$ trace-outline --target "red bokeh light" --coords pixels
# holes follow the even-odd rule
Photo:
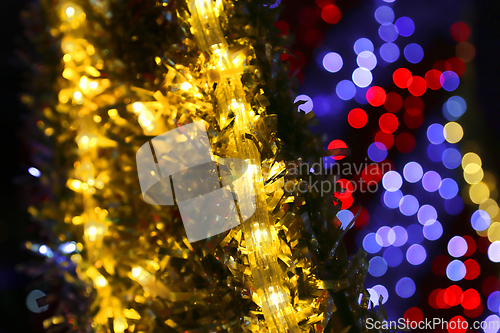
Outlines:
[[[435,309],[439,309],[442,307],[439,307],[436,301],[437,301],[437,298],[438,294],[444,289],[439,288],[434,290],[430,293],[428,300],[430,306]]]
[[[341,201],[341,209],[347,209],[352,206],[353,203],[353,199],[352,195],[345,196],[343,199],[339,198],[339,194],[341,193],[336,193],[333,195]],[[334,203],[335,204],[336,204],[335,200]]]
[[[328,150],[340,149],[347,148],[347,146],[345,142],[341,140],[337,139],[332,141],[331,141],[328,146]],[[341,160],[346,157],[344,156],[346,155],[338,155],[336,156],[330,156],[335,160]]]
[[[330,4],[322,8],[321,15],[321,16],[324,21],[328,23],[333,24],[338,23],[341,18],[341,13],[340,9],[336,6],[332,4]]]
[[[401,97],[398,93],[393,92],[389,92],[386,96],[386,100],[384,104],[385,109],[390,112],[394,113],[398,111],[402,108],[403,104],[403,101]]]
[[[343,190],[343,193],[341,193],[341,191],[337,192],[335,192],[339,194],[336,197],[342,200],[347,197],[352,195],[352,194],[354,190],[353,184],[349,180],[342,178],[338,180],[337,181],[337,182]]]
[[[408,82],[409,80],[412,76],[412,74],[408,69],[404,68],[400,68],[396,70],[395,70],[393,74],[393,80],[396,86],[402,89],[404,89],[408,87]]]
[[[398,129],[399,123],[398,119],[394,114],[390,113],[384,113],[379,119],[379,126],[382,131],[386,133],[392,133]]]
[[[448,327],[447,329],[449,333],[459,333],[466,332],[468,327],[468,323],[466,322],[465,318],[459,315],[454,317],[449,320]]]
[[[417,307],[414,307],[410,308],[405,312],[403,317],[406,321],[415,322],[419,323],[419,322],[423,321],[423,314],[421,310]]]
[[[405,113],[404,118],[404,120],[407,126],[412,129],[415,129],[419,127],[423,124],[424,120],[422,113],[418,112],[420,113],[412,114],[411,110],[412,111],[416,110],[421,111],[417,109],[410,109]]]
[[[471,288],[465,291],[462,298],[461,303],[464,309],[472,310],[476,308],[481,302],[481,299],[479,294],[476,290]]]
[[[449,305],[445,302],[444,297],[446,289],[441,289],[438,293],[436,298],[436,302],[437,306],[441,309],[446,309],[450,308],[450,305]]]
[[[426,92],[427,88],[427,84],[424,78],[420,76],[414,76],[408,80],[408,89],[410,93],[414,96],[420,96],[424,94]]]
[[[405,98],[404,103],[405,110],[416,109],[423,111],[424,107],[424,103],[422,99],[422,98],[415,96],[407,96],[409,97]]]
[[[367,210],[367,209],[362,206],[357,205],[352,208],[351,207],[351,211],[356,217],[356,214],[360,211],[358,218],[357,218],[353,227],[357,229],[361,229],[368,225],[370,218],[369,214]]]
[[[302,25],[310,27],[314,26],[318,20],[315,9],[309,7],[305,7],[300,11],[299,16],[299,21]]]
[[[479,275],[481,270],[479,264],[473,259],[469,259],[464,262],[464,264],[466,268],[466,274],[464,278],[467,280],[472,280],[476,279]]]
[[[471,32],[470,28],[467,23],[461,22],[457,22],[452,25],[450,29],[451,35],[455,41],[460,42],[464,42],[468,40],[471,34]]]
[[[483,295],[487,296],[491,294],[492,292],[496,291],[500,291],[500,282],[497,277],[493,276],[489,276],[491,277],[488,277],[483,281],[482,290]]]
[[[469,62],[473,60],[475,56],[476,52],[474,45],[468,42],[461,42],[463,43],[459,43],[456,47],[456,53],[459,58],[463,61],[465,62]]]
[[[396,146],[398,150],[402,153],[408,153],[412,151],[415,147],[416,143],[415,138],[409,133],[403,132],[405,133],[400,133],[396,138]]]
[[[349,112],[348,117],[348,123],[354,128],[359,129],[365,126],[368,120],[368,119],[367,115],[365,111],[359,108],[354,108]]]
[[[323,8],[327,6],[328,5],[335,4],[335,0],[317,0],[315,1],[316,3],[319,8]]]
[[[466,68],[465,64],[460,58],[456,57],[452,57],[446,61],[446,68],[447,70],[455,72],[458,76],[462,76],[465,72]]]
[[[457,285],[453,285],[445,289],[444,294],[444,301],[450,306],[455,306],[460,304],[462,299],[463,292],[461,288]]]
[[[484,308],[481,302],[479,305],[479,306],[472,310],[470,310],[464,309],[464,314],[469,317],[472,318],[476,318],[480,316],[483,312]]]
[[[283,21],[279,20],[281,21],[277,21],[272,25],[275,27],[279,29],[280,30],[280,34],[279,32],[278,36],[284,35],[288,35],[289,34],[290,26],[287,22]]]
[[[366,93],[366,97],[369,104],[373,106],[378,107],[384,104],[386,100],[387,96],[385,90],[382,88],[378,86],[373,86],[368,89]]]
[[[468,248],[467,247],[467,251],[465,254],[465,256],[469,256],[475,253],[477,246],[475,240],[470,236],[466,235],[462,237],[466,240]]]
[[[433,90],[437,90],[441,88],[440,77],[442,73],[439,70],[435,69],[430,69],[425,75],[425,79],[428,87]]]
[[[379,142],[383,144],[388,149],[389,149],[393,146],[395,141],[394,136],[390,133],[386,133],[382,131],[380,131],[375,135],[375,138],[374,142]]]
[[[433,273],[439,276],[445,276],[446,274],[446,268],[450,261],[447,256],[443,255],[438,255],[433,261],[431,267]]]
[[[380,182],[382,178],[383,175],[381,169],[375,164],[370,164],[365,167],[362,172],[362,178],[365,183],[369,185],[374,185]]]

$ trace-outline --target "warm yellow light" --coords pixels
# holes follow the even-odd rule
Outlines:
[[[67,68],[63,71],[62,75],[65,79],[70,80],[75,76],[75,74],[74,70],[70,69],[71,68]]]
[[[91,89],[97,89],[98,87],[98,82],[94,81],[92,82],[91,82],[89,86],[90,86]]]
[[[88,229],[88,233],[90,236],[94,236],[97,232],[95,227],[91,227]]]
[[[100,238],[104,235],[107,229],[106,225],[102,222],[98,221],[92,221],[94,220],[87,222],[85,225],[84,231],[84,235],[88,241],[93,242],[94,242]]]
[[[488,198],[488,199],[481,203],[479,207],[479,209],[487,212],[491,218],[492,219],[493,219],[498,215],[499,211],[499,207],[496,201],[490,198]]]
[[[160,65],[161,61],[161,58],[159,57],[155,57],[155,61],[157,65]]]
[[[82,182],[78,180],[74,180],[71,182],[71,186],[72,188],[77,190],[81,188]]]
[[[500,241],[500,223],[496,222],[493,222],[488,229],[488,238],[490,242]]]
[[[138,278],[141,274],[142,268],[137,266],[132,269],[132,275],[134,278]]]
[[[181,89],[181,90],[186,91],[192,88],[192,85],[190,83],[186,82],[184,82],[183,84],[182,82]]]
[[[65,12],[68,17],[73,17],[75,15],[75,11],[74,7],[70,6],[67,7]]]
[[[134,102],[132,106],[133,110],[134,113],[138,113],[142,111],[144,109],[144,105],[143,104],[139,102]]]
[[[465,168],[469,164],[474,163],[480,166],[482,166],[482,162],[480,158],[476,153],[470,152],[464,155],[462,159],[462,167]]]
[[[80,225],[83,221],[82,217],[80,216],[74,216],[72,219],[72,223],[75,225]]]
[[[454,122],[448,122],[444,127],[444,132],[446,141],[450,143],[455,143],[459,142],[462,138],[464,133],[463,134],[463,129],[458,123]]]
[[[107,279],[103,276],[99,274],[100,275],[96,275],[96,277],[94,279],[94,285],[99,288],[100,288],[104,287],[108,285],[108,283]]]
[[[108,114],[112,119],[118,116],[118,112],[117,109],[110,109],[109,111],[108,109]]]
[[[79,104],[83,104],[83,96],[81,92],[80,91],[76,91],[73,95],[73,97],[76,103]]]
[[[63,60],[66,62],[72,61],[71,60],[72,58],[70,54],[66,54],[63,56]]]
[[[474,167],[470,169],[474,170],[474,169],[478,170],[474,173],[467,173],[467,169],[468,170],[470,171],[469,166],[477,166],[477,164],[469,164],[464,171],[464,173],[463,175],[466,182],[470,184],[475,184],[479,182],[483,179],[484,173],[482,169],[482,168],[477,169]]]
[[[126,321],[123,317],[116,317],[113,322],[113,328],[115,333],[123,333],[128,327],[128,325]]]
[[[464,168],[464,172],[470,174],[474,174],[478,172],[481,168],[481,166],[476,163],[470,163]]]
[[[102,120],[102,118],[98,115],[94,115],[93,119],[96,123],[100,123]]]
[[[488,188],[484,183],[480,182],[471,186],[469,190],[469,195],[473,203],[480,204],[483,202],[489,197],[490,193],[490,192]]]

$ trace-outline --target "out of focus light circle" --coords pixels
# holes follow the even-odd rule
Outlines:
[[[396,191],[400,189],[402,185],[402,178],[400,174],[398,172],[394,171],[389,171],[384,174],[382,181],[383,187],[388,191],[392,192]]]
[[[440,222],[436,220],[431,220],[426,223],[423,228],[423,233],[425,238],[431,241],[437,240],[438,239],[442,236],[443,232],[443,228]]]
[[[448,122],[444,127],[444,131],[443,133],[447,142],[451,143],[455,143],[459,142],[462,138],[464,133],[462,128],[458,123],[454,122]]]
[[[488,248],[488,256],[489,260],[493,262],[498,263],[500,262],[500,241],[496,241],[492,243],[491,243],[489,247]]]
[[[469,190],[469,194],[471,201],[477,204],[480,204],[489,198],[490,194],[490,192],[488,186],[484,183],[482,181],[471,186]]]
[[[447,246],[448,253],[452,256],[456,258],[462,257],[467,252],[468,246],[466,240],[462,237],[458,236],[454,236],[456,237],[451,238]]]
[[[384,193],[383,200],[385,205],[390,208],[398,208],[401,200],[403,196],[402,192],[399,190],[392,192],[387,191]]]
[[[482,324],[485,328],[483,329],[484,333],[497,333],[499,332],[498,323],[500,322],[500,318],[498,315],[492,314],[486,318]]]
[[[377,243],[376,238],[376,234],[374,233],[370,233],[364,237],[363,242],[363,247],[368,253],[372,253],[373,254],[378,252],[383,247]]]
[[[388,23],[392,23],[395,17],[394,12],[389,6],[381,6],[376,9],[374,16],[377,21],[377,22],[381,24]]]
[[[446,71],[441,74],[440,79],[440,83],[443,89],[447,91],[453,91],[458,88],[459,84],[460,84],[460,80],[458,76],[455,72],[451,71]]]
[[[460,166],[462,158],[461,154],[457,149],[453,148],[449,148],[444,151],[442,157],[443,164],[446,168],[450,169],[454,169]]]
[[[424,247],[418,244],[414,244],[409,247],[406,254],[407,261],[412,265],[418,265],[422,264],[425,260],[427,255],[425,250]]]
[[[392,228],[392,232],[394,233],[395,237],[395,239],[392,245],[396,247],[398,247],[402,246],[406,243],[408,239],[408,235],[406,229],[400,226],[396,226]]]
[[[361,52],[366,51],[372,52],[374,51],[374,47],[372,42],[369,39],[365,38],[359,38],[354,44],[354,49],[355,53],[359,55]]]
[[[418,210],[419,208],[419,204],[417,198],[412,195],[406,195],[400,200],[399,207],[400,211],[403,215],[410,216],[414,215]]]
[[[425,225],[427,222],[432,221],[437,219],[438,215],[436,210],[433,206],[426,204],[422,206],[421,206],[418,212],[417,217],[420,224]]]
[[[398,32],[396,27],[394,24],[390,23],[384,23],[386,24],[382,24],[379,28],[378,33],[381,39],[386,42],[392,42],[396,40],[398,36]]]
[[[387,149],[382,143],[378,142],[374,142],[369,146],[368,151],[368,155],[371,160],[375,162],[380,162],[384,160],[387,156]]]
[[[339,71],[343,66],[343,60],[341,56],[338,53],[334,52],[330,52],[325,55],[323,59],[323,67],[328,71],[332,73],[335,73]]]
[[[390,247],[385,250],[383,255],[389,267],[396,267],[402,263],[403,257],[402,251],[397,247]]]
[[[338,212],[336,216],[341,223],[341,227],[344,229],[346,229],[351,222],[354,217],[354,214],[349,210],[345,209]]]
[[[411,63],[415,64],[420,62],[423,58],[424,54],[424,52],[421,46],[415,43],[411,43],[406,46],[404,50],[404,55],[407,60]]]
[[[294,103],[300,102],[298,101],[304,101],[306,102],[298,106],[298,110],[300,111],[304,111],[306,113],[310,112],[313,108],[313,102],[311,98],[307,95],[299,95],[295,98]]]
[[[500,291],[494,291],[488,296],[487,301],[487,306],[490,311],[495,312],[500,312]]]
[[[387,290],[384,286],[379,284],[380,285],[372,286],[374,287],[370,288],[376,292],[378,296],[382,296],[382,304],[386,303],[389,297],[389,294]],[[377,300],[378,302],[378,299]]]
[[[358,55],[357,59],[357,63],[359,67],[365,68],[369,70],[371,70],[375,68],[377,64],[377,59],[374,53],[369,51],[363,51]]]
[[[382,106],[385,102],[387,98],[387,95],[384,89],[378,86],[371,86],[366,92],[366,98],[369,104],[376,107]]]
[[[433,144],[439,144],[443,143],[445,139],[444,132],[444,128],[441,124],[435,123],[429,126],[427,130],[427,137],[429,141]]]
[[[446,269],[446,274],[449,279],[453,281],[459,281],[463,279],[465,277],[466,273],[466,268],[464,264],[459,260],[452,260],[448,265]]]
[[[415,183],[419,181],[422,177],[423,173],[423,170],[419,163],[413,161],[406,164],[403,170],[403,174],[405,179],[409,182],[411,183]]]
[[[417,97],[422,95],[426,92],[427,88],[427,84],[424,78],[420,76],[414,76],[408,80],[408,90],[413,96],[417,96]]]
[[[398,32],[401,36],[406,37],[412,35],[415,29],[415,27],[414,23],[412,19],[408,17],[400,17],[400,18],[396,20],[395,24],[398,30]]]
[[[379,51],[381,58],[385,61],[389,63],[395,62],[399,57],[400,56],[400,52],[399,48],[396,44],[392,43],[385,43],[380,47]]]
[[[376,233],[376,239],[377,243],[383,247],[387,247],[391,245],[395,241],[395,236],[393,232],[392,234],[392,238],[390,234],[391,234],[392,229],[391,228],[387,226],[382,226],[384,227],[379,228],[377,232]]]
[[[425,190],[429,192],[434,192],[438,190],[441,182],[441,177],[437,172],[433,171],[427,171],[422,178],[422,184]]]
[[[392,133],[398,129],[399,123],[398,118],[392,113],[386,113],[382,115],[381,115],[379,119],[379,126],[382,131],[386,133]]]
[[[336,89],[336,93],[339,98],[343,100],[349,100],[353,98],[355,96],[356,92],[356,88],[353,82],[349,80],[342,80],[337,84]]]
[[[383,258],[379,256],[375,256],[369,261],[369,265],[368,270],[371,275],[375,277],[379,277],[385,274],[387,270],[387,264],[384,258]]]
[[[364,88],[368,86],[372,83],[373,77],[371,73],[368,69],[361,67],[359,67],[353,71],[352,78],[353,82],[360,88]]]
[[[395,288],[398,295],[403,298],[408,298],[412,296],[415,292],[416,289],[414,281],[411,278],[407,277],[402,277],[397,283]]]
[[[321,17],[324,21],[328,23],[333,24],[337,23],[340,19],[341,17],[341,13],[340,9],[336,6],[332,4],[331,4],[324,7],[323,8],[321,12]]]
[[[453,179],[449,178],[446,178],[441,181],[441,183],[439,187],[439,193],[442,198],[448,200],[453,198],[458,194],[459,188],[457,183]]]
[[[458,96],[451,96],[443,105],[442,111],[445,118],[450,121],[454,121],[458,119],[463,115],[467,108],[467,105],[465,101],[462,97]]]
[[[477,210],[472,214],[471,219],[471,224],[474,230],[479,231],[483,231],[487,229],[490,225],[491,223],[491,219],[488,213],[482,210]]]
[[[354,108],[349,112],[348,117],[348,121],[350,125],[354,128],[359,129],[365,126],[368,120],[368,119],[367,115],[365,111],[359,108]]]

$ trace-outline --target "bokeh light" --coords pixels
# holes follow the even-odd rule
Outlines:
[[[415,147],[416,143],[414,136],[412,134],[405,132],[398,134],[396,138],[396,146],[399,152],[404,153],[408,153],[412,151]]]
[[[427,137],[430,143],[435,144],[435,145],[443,143],[445,139],[444,130],[444,126],[440,125],[442,124],[435,123],[429,126],[427,130]]]
[[[385,205],[390,208],[394,209],[399,207],[399,204],[403,196],[402,192],[398,190],[398,191],[391,192],[387,191],[384,193],[383,200]]]
[[[406,89],[408,86],[408,81],[412,78],[412,74],[408,69],[404,68],[399,68],[393,72],[393,80],[396,86],[402,89]]]
[[[458,260],[454,260],[449,263],[446,269],[446,274],[449,279],[453,281],[459,281],[463,279],[465,277],[466,273],[466,268],[464,264],[459,260],[457,259]]]
[[[406,258],[408,262],[412,265],[418,265],[422,264],[425,260],[427,256],[426,252],[424,247],[419,244],[412,244],[408,249],[406,254]]]
[[[375,291],[379,297],[377,300],[377,302],[381,295],[382,297],[382,304],[386,303],[389,297],[389,294],[387,290],[384,286],[379,284],[372,287],[371,290]],[[373,303],[376,304],[378,303]]]
[[[356,88],[353,82],[349,80],[342,80],[337,84],[336,89],[336,93],[339,98],[343,100],[349,100],[353,98],[355,96],[356,92]]]
[[[349,112],[348,117],[348,123],[354,128],[359,129],[363,127],[367,124],[368,118],[368,117],[365,111],[359,108],[354,108]],[[459,165],[461,161],[461,157],[459,163]]]
[[[372,52],[374,51],[374,47],[372,42],[369,39],[365,38],[359,38],[354,44],[354,50],[357,55],[359,55],[361,52],[366,51]]]
[[[386,96],[386,101],[384,104],[385,109],[390,112],[394,113],[398,111],[402,108],[403,104],[403,101],[401,97],[398,93],[393,92],[389,92]]]
[[[428,222],[436,220],[438,216],[436,209],[432,206],[428,204],[424,204],[426,205],[422,205],[418,211],[417,218],[420,224],[424,225]]]
[[[399,48],[396,44],[392,43],[385,43],[380,47],[379,51],[381,58],[385,61],[389,63],[395,62],[399,58],[400,54],[400,52]]]
[[[444,144],[440,144],[436,145],[431,143],[428,147],[427,152],[427,154],[430,160],[434,162],[442,162],[442,155],[446,149],[446,147]]]
[[[371,160],[375,162],[380,162],[384,160],[387,156],[387,148],[382,143],[378,142],[374,142],[369,146],[368,151],[368,155]]]
[[[477,290],[471,288],[465,291],[464,292],[461,300],[461,304],[464,309],[471,310],[475,309],[480,304],[481,300],[481,298]]]
[[[417,199],[417,198],[412,195],[406,195],[400,200],[399,207],[400,211],[403,215],[410,216],[414,215],[417,212],[419,208],[419,203]]]
[[[371,259],[370,258],[369,264],[368,271],[371,275],[375,277],[379,277],[385,274],[387,270],[387,264],[384,258],[379,256],[376,256]]]
[[[419,181],[422,177],[423,173],[423,170],[419,163],[413,161],[407,163],[404,168],[403,171],[404,178],[409,182],[411,183],[415,183]]]
[[[389,6],[380,6],[375,10],[375,14],[374,15],[377,22],[381,24],[388,23],[392,23],[395,17],[394,12]]]
[[[358,67],[360,68],[355,69],[352,74],[352,79],[355,84],[360,88],[364,88],[368,86],[372,83],[373,78],[372,73],[367,69],[362,67]]]
[[[482,210],[477,210],[472,214],[471,219],[471,224],[474,230],[478,231],[482,231],[487,230],[491,223],[491,218],[488,213]]]
[[[323,57],[323,61],[322,62],[323,66],[328,72],[335,73],[341,70],[343,66],[343,60],[341,56],[338,53],[334,52],[329,52]]]
[[[448,200],[453,198],[458,194],[459,190],[458,183],[457,185],[456,181],[450,178],[446,178],[441,181],[441,183],[439,187],[439,193],[442,198]]]
[[[375,135],[374,141],[382,143],[388,149],[389,149],[393,146],[395,141],[394,137],[391,133],[387,133],[380,131]]]
[[[460,166],[462,158],[461,154],[457,149],[453,148],[448,148],[443,152],[442,157],[442,161],[444,166],[449,169],[454,169]]]
[[[463,256],[467,252],[468,246],[466,241],[463,237],[457,236],[455,236],[449,240],[447,247],[448,253],[453,257],[458,258]]]
[[[396,191],[400,189],[402,185],[402,178],[400,174],[396,171],[389,171],[384,174],[384,175],[382,179],[382,183],[384,188],[388,191],[392,192]]]
[[[347,148],[347,144],[343,141],[338,139],[334,139],[336,140],[333,140],[329,143],[327,148],[328,150],[343,149]],[[343,155],[338,155],[334,156],[330,156],[335,160],[341,160],[346,157]]]
[[[384,89],[378,86],[373,86],[368,89],[366,93],[366,98],[369,104],[376,107],[380,106],[384,104],[386,100],[386,93]]]
[[[442,236],[443,232],[443,228],[440,222],[436,220],[431,220],[427,222],[426,223],[423,228],[423,234],[425,238],[431,241],[437,240],[438,239]]]
[[[452,215],[456,215],[462,212],[463,209],[465,204],[460,196],[455,196],[454,198],[445,201],[445,209],[448,214]]]
[[[377,243],[376,238],[376,234],[374,233],[369,233],[364,237],[363,242],[363,247],[366,252],[374,254],[381,250],[382,246]]]
[[[440,78],[442,73],[439,70],[433,69],[430,70],[425,73],[425,78],[428,88],[432,90],[437,90],[441,88]]]
[[[466,268],[466,274],[464,278],[467,280],[472,280],[476,279],[479,275],[481,270],[479,264],[473,259],[469,259],[464,262],[464,264]],[[466,255],[468,254],[467,252]]]
[[[492,243],[491,243],[489,247],[488,248],[488,256],[489,260],[493,262],[498,263],[500,262],[500,241],[496,241]]]
[[[490,311],[498,313],[499,311],[500,313],[500,291],[494,291],[488,296],[487,301],[487,306]]]
[[[412,35],[415,30],[415,26],[413,21],[411,18],[407,17],[401,17],[396,20],[395,24],[397,28],[399,35],[403,36],[404,37],[408,37]]]
[[[458,88],[459,84],[460,84],[460,80],[458,76],[455,72],[451,71],[446,71],[441,74],[440,79],[440,83],[443,89],[447,91],[453,91]]]
[[[427,84],[424,78],[420,76],[412,76],[408,81],[408,91],[414,96],[420,96],[424,94],[426,92],[427,88]]]
[[[342,228],[345,229],[346,229],[351,222],[354,217],[354,215],[351,211],[347,210],[340,210],[337,214],[336,216],[341,223]]]
[[[458,96],[451,96],[443,105],[442,111],[445,118],[450,121],[454,121],[458,119],[463,115],[467,108],[467,105],[465,101],[462,97]]]
[[[395,288],[396,292],[400,297],[404,298],[408,298],[412,296],[415,292],[416,289],[414,281],[411,278],[407,277],[402,277],[397,283]]]
[[[357,57],[357,63],[359,67],[365,68],[369,70],[373,70],[376,67],[377,63],[377,59],[374,53],[370,51],[362,51]]]
[[[328,23],[333,24],[338,23],[341,18],[341,12],[338,7],[332,4],[325,6],[321,11],[321,17],[324,21]]]
[[[425,190],[429,192],[434,192],[438,190],[441,183],[441,177],[438,172],[432,171],[428,171],[423,175],[422,180],[422,184]]]
[[[296,103],[300,101],[304,101],[306,102],[298,106],[298,110],[303,111],[306,113],[310,112],[313,108],[313,102],[311,98],[307,95],[301,94],[303,95],[299,95],[295,98],[294,103]]]
[[[394,235],[395,240],[394,240],[392,245],[396,247],[398,247],[402,246],[406,243],[408,239],[408,235],[406,229],[401,226],[395,226],[392,228],[392,232]]]
[[[386,113],[382,115],[381,115],[379,119],[379,126],[382,131],[386,133],[392,133],[398,129],[399,123],[398,118],[392,113]]]
[[[397,247],[388,247],[384,252],[383,256],[386,261],[387,265],[390,267],[396,267],[402,263],[403,257],[402,251]]]
[[[451,35],[455,41],[460,42],[466,42],[469,38],[471,33],[470,28],[465,22],[457,22],[452,25],[450,29]]]
[[[411,43],[406,46],[404,50],[404,55],[407,60],[411,63],[415,64],[420,62],[423,58],[424,54],[424,52],[421,46],[415,43]]]
[[[482,324],[485,328],[483,329],[484,333],[498,333],[499,331],[498,321],[499,322],[500,322],[500,318],[498,315],[492,314],[485,319],[483,324]]]
[[[420,243],[424,240],[423,229],[421,225],[419,224],[414,224],[409,226],[407,230],[408,236],[408,243],[412,244],[416,244]]]

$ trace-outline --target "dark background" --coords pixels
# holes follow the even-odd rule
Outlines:
[[[24,35],[19,12],[27,7],[29,0],[1,0],[0,5],[0,108],[1,112],[0,149],[0,316],[0,333],[35,332],[40,325],[42,317],[29,312],[25,305],[25,300],[33,281],[22,274],[16,272],[15,266],[28,261],[32,256],[21,248],[22,241],[36,237],[36,228],[30,221],[27,211],[30,189],[36,185],[36,179],[28,174],[27,170],[30,165],[30,158],[25,136],[24,125],[30,114],[20,102],[21,93],[27,89],[29,68],[21,62],[14,50],[33,51]],[[494,0],[471,1],[470,22],[473,33],[472,41],[476,47],[477,54],[473,64],[476,74],[476,85],[468,88],[474,93],[478,107],[473,111],[477,116],[477,124],[471,129],[473,138],[481,143],[483,150],[481,156],[490,170],[500,170],[500,162],[498,146],[500,139],[500,108],[499,104],[500,84],[500,31],[498,23],[500,16],[500,1]],[[293,5],[296,1],[284,0],[282,6]],[[356,11],[356,5],[352,5],[345,10]],[[303,7],[309,0],[300,2]],[[360,5],[365,1],[351,2]]]

